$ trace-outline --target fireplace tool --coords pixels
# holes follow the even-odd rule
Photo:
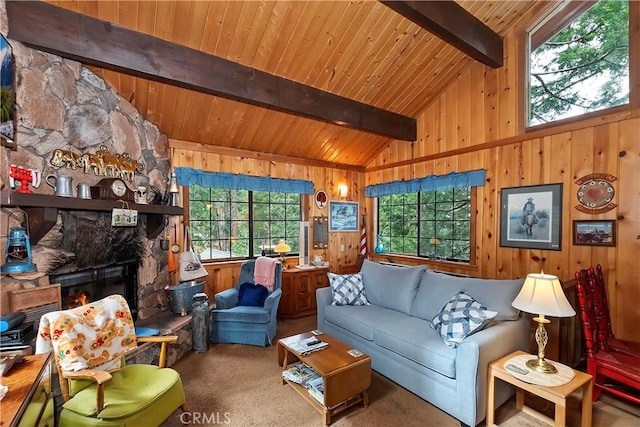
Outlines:
[[[5,250],[5,264],[0,269],[0,273],[7,274],[15,274],[36,272],[37,268],[32,259],[31,247],[28,229],[29,224],[27,212],[19,208],[11,212],[7,217],[7,229],[9,230],[7,238],[7,242]],[[15,227],[9,228],[11,217],[17,213],[22,213],[27,227],[26,231],[23,227]]]

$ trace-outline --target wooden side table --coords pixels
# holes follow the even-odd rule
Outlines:
[[[2,383],[9,387],[9,393],[1,400],[2,409],[0,419],[0,426],[36,426],[40,427],[49,426],[54,427],[54,406],[52,390],[52,369],[54,369],[52,362],[52,353],[26,356],[25,361],[13,366],[6,376],[2,376]]]
[[[505,362],[516,356],[528,354],[522,351],[517,351],[489,364],[486,423],[487,427],[494,427],[495,393],[495,378],[500,379],[516,387],[516,408],[535,417],[558,427],[564,427],[566,418],[566,398],[577,390],[582,389],[582,427],[590,427],[592,423],[592,396],[593,386],[592,377],[585,373],[574,370],[575,376],[569,383],[560,386],[552,387],[536,385],[519,380],[503,367]],[[553,420],[524,405],[524,395],[525,391],[529,392],[555,404],[555,419]]]

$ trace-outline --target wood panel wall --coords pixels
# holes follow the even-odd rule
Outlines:
[[[559,126],[527,132],[523,130],[521,107],[524,90],[519,87],[523,72],[520,66],[521,39],[518,34],[510,33],[505,38],[505,66],[495,71],[477,64],[459,77],[418,119],[419,140],[412,144],[395,141],[368,166],[366,174],[366,185],[395,180],[407,180],[428,175],[485,168],[487,172],[485,187],[479,187],[475,233],[476,241],[476,267],[462,268],[438,264],[437,268],[488,278],[514,278],[542,270],[565,280],[571,279],[577,270],[601,263],[605,272],[614,331],[618,337],[640,341],[640,331],[636,326],[640,317],[640,176],[640,121],[638,82],[634,80],[630,108],[615,109],[608,114],[593,115],[583,120],[566,122]],[[500,189],[550,183],[563,183],[562,251],[504,248],[499,245]],[[619,178],[614,183],[616,208],[604,214],[590,215],[576,210],[577,179],[591,173],[607,173]],[[578,246],[572,244],[572,220],[605,219],[617,220],[617,245],[613,247]],[[632,29],[632,49],[638,49],[640,36],[636,24]],[[638,53],[632,53],[632,70],[640,70]],[[640,7],[636,4],[632,9],[637,19]]]
[[[364,175],[363,171],[312,164],[307,164],[299,159],[292,158],[288,160],[280,156],[271,156],[259,153],[244,152],[233,155],[234,150],[225,149],[225,154],[216,153],[216,147],[207,146],[174,140],[170,140],[172,165],[200,169],[206,171],[226,172],[256,176],[269,176],[275,178],[309,180],[314,183],[314,191],[322,189],[327,193],[329,200],[340,201],[359,201],[362,213]],[[327,249],[312,250],[311,256],[319,255],[330,262],[331,271],[338,272],[341,265],[351,265],[355,264],[359,248],[360,232],[339,232],[329,233],[329,243]],[[235,286],[239,271],[239,262],[218,262],[205,265],[210,274],[207,280],[207,293],[211,299],[215,293]],[[305,220],[310,220],[315,216],[328,216],[328,206],[321,210],[315,204],[313,195],[303,195],[303,206],[306,206]],[[346,184],[348,188],[347,198],[340,198],[337,187],[342,184]],[[287,261],[288,268],[294,268],[299,258],[291,256]],[[182,238],[178,237],[180,243]]]
[[[505,65],[496,71],[476,63],[459,76],[418,118],[418,140],[413,143],[394,141],[363,171],[267,155],[259,153],[234,152],[213,147],[170,140],[173,164],[208,170],[297,179],[310,179],[316,189],[324,189],[332,200],[339,200],[337,186],[345,182],[349,187],[348,200],[358,201],[366,214],[369,251],[375,247],[375,207],[372,200],[363,198],[364,185],[423,177],[432,174],[481,169],[487,169],[486,184],[478,189],[475,235],[477,257],[471,265],[427,261],[414,257],[384,256],[375,258],[413,264],[425,263],[432,268],[486,278],[516,278],[542,269],[565,280],[572,279],[575,271],[599,263],[605,269],[614,331],[618,337],[640,341],[640,331],[635,326],[640,318],[640,198],[640,89],[637,72],[640,68],[640,3],[631,2],[631,72],[632,87],[630,107],[620,108],[547,127],[525,131],[523,120],[524,103],[523,34],[513,31],[505,35]],[[499,245],[500,189],[550,183],[563,183],[562,251],[504,248]],[[576,179],[596,171],[616,176],[616,209],[600,215],[588,215],[576,210]],[[618,239],[615,247],[576,246],[572,244],[572,221],[586,219],[616,219]],[[339,271],[341,266],[355,263],[359,242],[359,233],[330,233],[329,249],[318,253],[330,261],[332,271]],[[234,286],[238,270],[238,262],[209,264],[208,294],[211,298],[215,292]],[[319,211],[309,195],[307,216],[327,215],[327,211]],[[289,259],[290,267],[297,262]],[[346,251],[339,251],[343,243]]]

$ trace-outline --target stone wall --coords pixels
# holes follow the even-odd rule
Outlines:
[[[43,181],[39,188],[33,189],[34,193],[53,194],[54,189],[43,180],[48,174],[72,175],[74,190],[78,183],[94,184],[104,177],[85,172],[83,168],[56,168],[50,163],[54,150],[61,149],[80,154],[96,152],[100,146],[105,146],[113,153],[127,153],[135,160],[144,165],[144,170],[136,174],[134,182],[127,182],[132,191],[139,185],[156,187],[160,192],[165,192],[170,168],[168,141],[155,125],[145,120],[131,104],[116,93],[99,77],[77,62],[32,49],[8,38],[13,50],[15,66],[17,132],[15,149],[1,147],[0,152],[0,176],[5,185],[3,190],[9,190],[9,165],[13,164],[42,171]],[[167,252],[159,248],[162,234],[155,239],[144,239],[145,251],[139,267],[139,317],[143,319],[155,315],[168,307],[163,288],[171,282],[167,268]],[[38,278],[23,280],[19,278],[2,277],[1,313],[7,313],[6,291],[36,286],[43,281]],[[32,248],[34,252],[55,253],[59,248],[47,244],[61,239],[54,233],[64,233],[64,224],[59,216],[57,226],[37,245]],[[4,208],[0,220],[1,236],[7,236],[7,213],[11,210]],[[0,4],[0,27],[6,32],[7,24],[3,0]],[[3,252],[6,239],[1,239]],[[41,274],[51,273],[40,270]],[[43,260],[42,265],[50,264]]]

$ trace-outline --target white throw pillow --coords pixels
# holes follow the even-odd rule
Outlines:
[[[445,343],[450,347],[454,348],[469,335],[480,330],[489,323],[492,319],[498,315],[498,311],[490,311],[479,303],[464,291],[460,291],[440,310],[432,320],[432,326],[440,335]]]
[[[328,275],[333,297],[332,305],[370,305],[366,297],[363,284],[362,277],[360,273],[344,275],[339,275],[332,273],[327,273]]]

